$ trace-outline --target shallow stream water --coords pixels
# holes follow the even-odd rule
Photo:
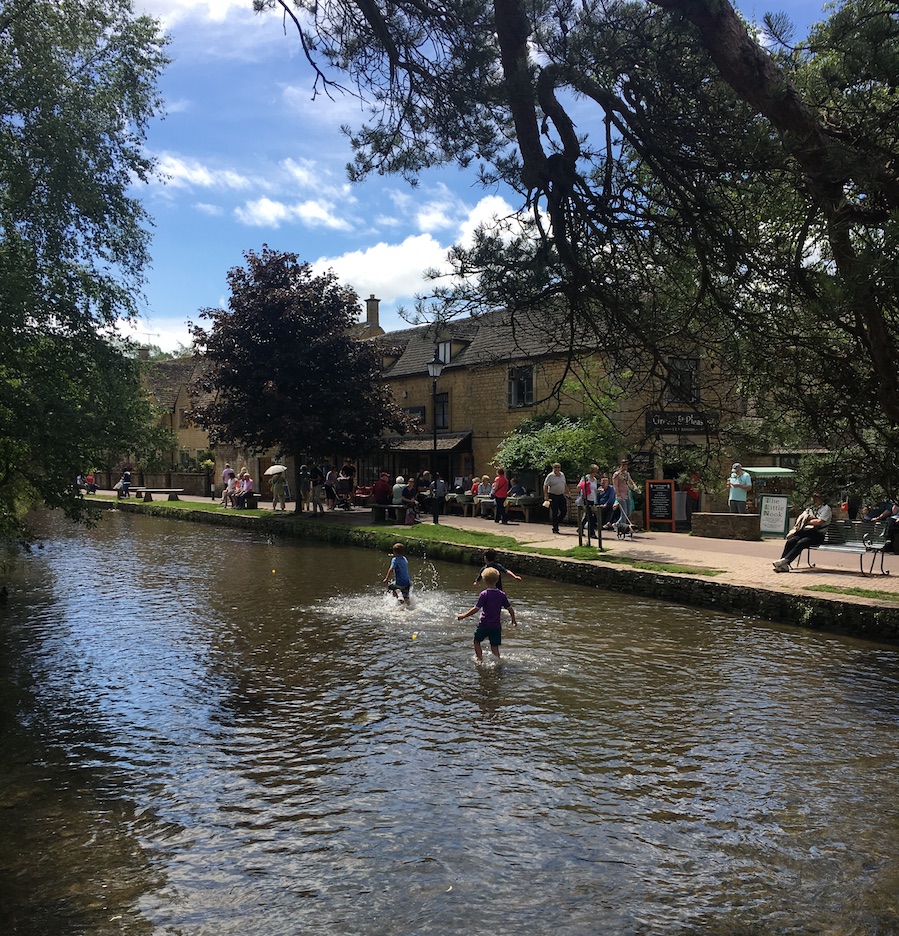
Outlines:
[[[40,548],[7,562],[9,598],[0,610],[0,808],[0,932],[46,936],[104,933],[269,936],[323,932],[345,934],[893,934],[899,932],[899,649],[540,580],[505,583],[521,623],[504,629],[503,663],[474,664],[471,639],[475,621],[454,619],[475,600],[474,569],[412,557],[414,607],[403,610],[383,591],[388,554],[296,542],[115,512],[91,532],[44,518]]]

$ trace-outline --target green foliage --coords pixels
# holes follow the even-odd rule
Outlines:
[[[134,314],[148,242],[143,209],[129,194],[135,179],[146,179],[152,167],[142,147],[144,129],[159,103],[155,84],[164,62],[164,42],[152,20],[134,17],[128,4],[119,0],[5,1],[0,3],[0,309],[0,534],[18,530],[25,510],[40,502],[78,516],[83,506],[73,484],[78,473],[121,462],[124,454],[151,450],[162,440],[142,389],[139,368],[104,336],[116,319]]]
[[[315,277],[309,264],[300,262],[296,255],[263,248],[262,253],[246,252],[246,266],[234,268],[227,274],[231,290],[228,310],[205,309],[200,316],[213,324],[208,330],[192,325],[195,348],[209,366],[198,387],[201,401],[190,415],[208,432],[212,443],[238,441],[248,449],[260,451],[276,447],[283,455],[303,457],[308,453],[359,454],[377,449],[384,428],[403,429],[404,417],[381,379],[380,360],[373,345],[353,339],[352,330],[357,323],[359,302],[353,290],[340,286],[332,272]]]
[[[557,460],[561,464],[566,477],[573,478],[585,473],[593,462],[604,466],[612,463],[618,442],[617,436],[604,416],[574,418],[556,414],[525,421],[500,443],[497,450],[496,462],[514,472],[533,471],[543,476]]]
[[[761,446],[787,429],[796,443],[837,452],[839,464],[860,469],[899,490],[899,280],[894,273],[899,237],[899,191],[895,170],[899,148],[899,24],[893,0],[848,0],[836,3],[807,41],[778,49],[745,28],[729,4],[706,0],[581,4],[448,0],[436,6],[397,0],[384,12],[375,4],[297,2],[306,53],[317,66],[317,82],[329,81],[325,68],[341,69],[372,104],[369,124],[354,131],[354,177],[387,170],[409,176],[438,163],[480,164],[483,184],[519,193],[519,209],[450,254],[459,283],[434,289],[432,310],[438,317],[503,306],[539,318],[550,304],[564,309],[572,356],[601,350],[628,400],[641,393],[649,408],[665,409],[674,402],[665,392],[670,358],[687,353],[701,361],[701,409],[720,413],[723,425],[746,414],[746,400],[752,401]],[[256,0],[257,10],[278,5],[275,0]]]

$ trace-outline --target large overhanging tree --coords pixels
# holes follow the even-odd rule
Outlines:
[[[899,20],[895,1],[844,2],[802,44],[764,46],[725,0],[658,0],[650,3],[490,0],[296,2],[257,0],[257,8],[279,7],[294,19],[321,90],[332,92],[341,82],[371,103],[371,121],[352,135],[356,153],[352,175],[394,171],[413,178],[424,166],[479,163],[485,184],[500,181],[520,193],[522,211],[453,256],[464,285],[436,290],[449,309],[510,306],[524,314],[556,300],[568,311],[572,336],[591,328],[614,363],[626,362],[632,392],[640,385],[665,389],[667,360],[687,350],[739,381],[733,400],[755,399],[758,418],[832,450],[840,471],[867,472],[896,491],[899,412],[896,249]],[[784,23],[770,22],[770,33],[785,33]]]
[[[165,61],[163,40],[154,21],[135,17],[125,0],[0,0],[0,379],[0,534],[16,529],[26,508],[41,502],[78,516],[82,504],[74,484],[77,474],[153,444],[155,416],[143,391],[137,366],[109,338],[116,320],[134,315],[148,239],[143,209],[130,192],[135,180],[145,180],[153,167],[142,150],[143,131],[159,103],[155,85]]]
[[[406,419],[381,379],[380,359],[373,343],[356,341],[351,334],[358,320],[359,299],[351,289],[341,286],[332,272],[315,276],[310,265],[294,255],[265,248],[259,253],[246,252],[246,266],[232,268],[227,275],[231,294],[227,310],[208,308],[200,316],[212,323],[209,329],[191,325],[195,351],[205,369],[195,388],[198,402],[191,415],[209,434],[211,444],[239,442],[252,451],[274,450],[297,459],[329,453],[360,455],[382,447],[381,432],[406,428]]]

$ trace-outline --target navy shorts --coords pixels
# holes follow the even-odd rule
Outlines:
[[[487,627],[479,625],[474,633],[474,641],[480,643],[488,639],[492,647],[500,646],[502,642],[501,632],[501,627]]]
[[[408,598],[409,596],[411,585],[398,586],[394,581],[387,585],[387,590],[394,592],[398,591],[402,594],[404,598]]]

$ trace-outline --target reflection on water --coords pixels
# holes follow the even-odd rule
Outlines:
[[[115,514],[90,532],[47,521],[45,547],[13,563],[8,604],[0,612],[0,713],[3,735],[0,919],[4,932],[50,935],[80,933],[279,934],[560,933],[571,934],[862,934],[899,932],[899,783],[894,766],[899,734],[899,650],[537,580],[508,583],[521,625],[504,631],[504,662],[475,666],[470,643],[475,619],[458,623],[454,614],[472,604],[474,569],[412,558],[414,607],[402,610],[380,585],[390,556]]]

